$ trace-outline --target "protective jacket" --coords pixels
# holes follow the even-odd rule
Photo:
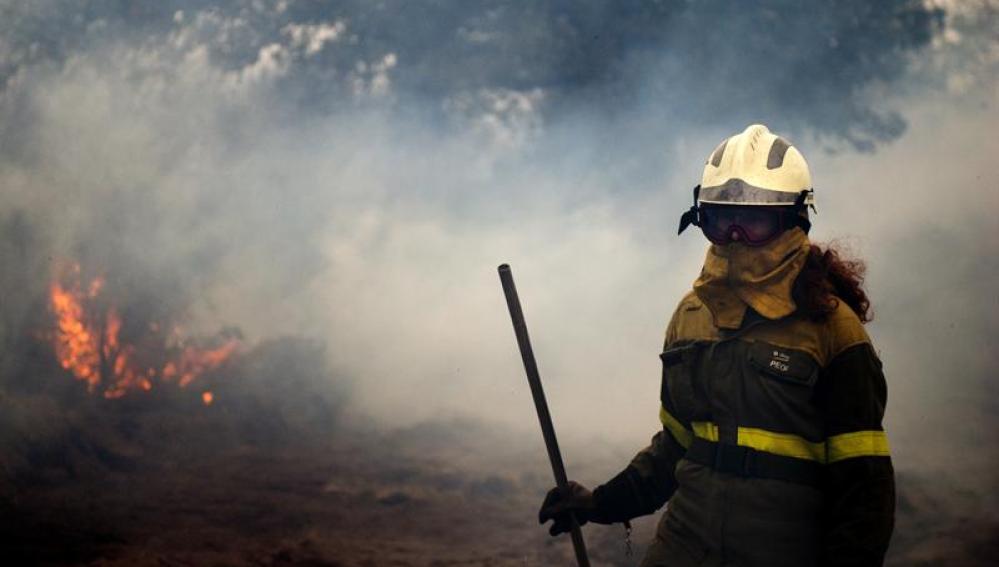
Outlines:
[[[661,358],[663,366],[659,415],[663,427],[621,473],[594,491],[596,506],[615,522],[654,512],[669,501],[643,565],[680,567],[697,565],[782,566],[838,566],[881,565],[893,527],[894,497],[893,471],[882,421],[886,400],[886,385],[880,362],[857,315],[842,300],[830,317],[818,322],[794,313],[772,320],[747,307],[736,328],[722,328],[698,294],[691,292],[680,302],[668,326]]]

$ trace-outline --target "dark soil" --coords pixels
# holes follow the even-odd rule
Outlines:
[[[539,440],[512,436],[470,422],[444,422],[388,432],[336,424],[321,434],[288,426],[269,437],[259,432],[249,436],[222,404],[207,408],[192,406],[186,410],[100,406],[84,415],[72,415],[31,453],[0,498],[0,552],[8,565],[179,566],[183,565],[334,566],[539,566],[575,564],[567,537],[551,538],[536,522],[537,505],[552,481]],[[976,508],[976,492],[957,488],[951,479],[900,472],[897,527],[888,566],[994,565],[999,557],[999,524],[994,513]],[[636,565],[657,518],[649,517],[636,522],[633,558],[626,555],[623,527],[587,525],[584,529],[593,565]],[[580,479],[593,480],[626,463],[619,453],[612,458],[605,455],[577,467]]]

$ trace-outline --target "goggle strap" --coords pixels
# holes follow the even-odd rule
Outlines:
[[[692,208],[681,215],[680,222],[678,231],[678,235],[683,233],[686,228],[692,224],[696,226],[701,226],[697,219],[698,215],[697,207],[690,207]]]
[[[794,206],[797,210],[805,207],[805,201],[810,194],[812,193],[812,189],[806,189],[801,191],[795,199]]]
[[[809,233],[811,226],[811,222],[806,218],[795,214],[796,218],[797,225],[801,227],[803,231],[807,234]]]
[[[800,192],[794,203],[794,220],[797,226],[800,226],[807,235],[811,227],[811,223],[807,216],[799,214],[803,211],[807,212],[808,207],[805,203],[808,196],[815,191],[812,189],[805,189]],[[814,210],[814,203],[811,208]]]
[[[678,231],[678,235],[683,233],[688,226],[692,225],[700,227],[698,202],[700,187],[700,185],[696,185],[693,190],[693,205],[689,210],[682,214]]]

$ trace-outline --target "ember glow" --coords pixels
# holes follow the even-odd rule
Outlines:
[[[49,292],[50,308],[55,318],[55,328],[51,336],[55,353],[60,365],[77,379],[86,383],[88,391],[92,393],[99,391],[108,399],[119,398],[134,390],[149,391],[157,384],[174,383],[183,389],[205,373],[219,367],[235,353],[240,343],[237,339],[227,338],[214,348],[204,348],[186,343],[177,331],[169,337],[159,337],[161,325],[157,322],[148,323],[148,329],[159,341],[144,341],[143,344],[155,344],[156,348],[147,348],[145,352],[138,352],[135,346],[122,340],[123,319],[114,305],[108,303],[102,294],[105,287],[105,279],[99,276],[83,286],[79,266],[73,264],[68,277],[55,279],[51,284]],[[210,405],[215,397],[209,390],[202,394],[203,404]]]
[[[211,350],[201,349],[189,346],[182,349],[176,360],[170,361],[165,364],[161,374],[164,380],[177,382],[181,387],[185,387],[203,373],[220,365],[231,356],[239,343],[234,340],[230,340],[218,348]]]

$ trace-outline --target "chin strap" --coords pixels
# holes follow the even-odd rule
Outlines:
[[[694,203],[692,207],[681,216],[678,232],[678,235],[682,233],[689,225],[700,226],[699,220],[698,197],[699,197],[700,185],[696,185],[693,190],[693,199]]]

